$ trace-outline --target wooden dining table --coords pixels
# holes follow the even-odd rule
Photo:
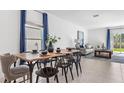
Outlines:
[[[14,54],[16,57],[22,60],[23,60],[28,63],[30,74],[30,83],[32,83],[32,77],[33,69],[35,65],[38,61],[42,61],[52,58],[58,57],[62,57],[68,54],[72,54],[80,51],[78,50],[73,50],[69,51],[66,49],[61,49],[61,52],[60,53],[54,52],[45,54],[47,55],[42,55],[40,52],[38,53],[26,52],[28,53],[22,53]]]

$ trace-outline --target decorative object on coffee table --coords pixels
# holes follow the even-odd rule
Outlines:
[[[102,45],[102,49],[105,49],[104,42]]]
[[[100,45],[96,45],[98,46],[95,48],[100,49]]]

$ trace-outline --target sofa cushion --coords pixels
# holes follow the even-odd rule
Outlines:
[[[89,49],[93,48],[93,46],[89,44],[87,44],[86,43],[85,48]]]
[[[92,53],[93,51],[93,49],[86,49],[86,54]]]

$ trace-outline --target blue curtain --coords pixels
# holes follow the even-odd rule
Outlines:
[[[43,28],[44,26],[43,33],[43,37],[42,46],[45,51],[47,49],[46,42],[48,34],[48,17],[47,13],[43,13]]]
[[[107,49],[110,49],[110,29],[107,29],[107,41],[106,45]]]
[[[20,53],[25,52],[26,51],[25,40],[25,29],[26,15],[26,11],[25,10],[21,10],[20,13]],[[22,60],[20,60],[20,65],[24,64],[24,61]]]
[[[25,52],[26,48],[25,47],[25,29],[26,15],[26,11],[25,10],[21,10],[20,21],[20,53]]]

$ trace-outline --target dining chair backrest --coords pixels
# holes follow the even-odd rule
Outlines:
[[[74,59],[72,54],[69,54],[65,56],[65,58],[66,62],[71,64],[72,62],[73,64]]]
[[[79,51],[77,61],[80,62],[81,60],[81,53]]]
[[[11,72],[10,71],[11,66],[15,61],[16,63],[16,59],[17,60],[15,56],[11,55],[8,53],[0,56],[1,60],[1,64],[2,72],[3,72],[5,77],[7,77],[11,76]]]
[[[78,52],[74,54],[75,60],[76,62],[80,62],[81,60],[81,54],[82,53]]]

